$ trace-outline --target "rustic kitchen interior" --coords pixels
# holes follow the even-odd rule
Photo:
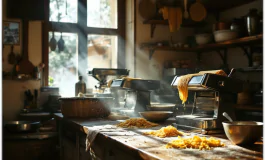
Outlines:
[[[20,159],[30,160],[43,159],[81,160],[90,159],[115,160],[126,159],[263,159],[263,0],[227,0],[219,1],[197,0],[39,0],[2,0],[2,26],[3,30],[2,59],[2,101],[3,125],[2,132],[3,160]]]

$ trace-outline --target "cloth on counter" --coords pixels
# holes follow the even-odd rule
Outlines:
[[[86,151],[90,151],[89,150],[91,146],[91,145],[99,132],[99,130],[94,130],[90,129],[89,131],[88,129],[88,132],[86,140]]]
[[[104,132],[110,134],[108,135],[131,135],[133,134],[127,131],[117,127],[114,125],[105,125],[103,126],[86,127],[84,127],[84,131],[85,130],[87,134],[86,141],[86,151],[89,151],[91,146],[94,141],[96,137],[99,132],[104,133]],[[110,133],[111,131],[111,134]]]

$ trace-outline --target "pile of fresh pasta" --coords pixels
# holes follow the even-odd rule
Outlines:
[[[184,135],[184,132],[178,131],[175,127],[171,126],[166,126],[168,127],[162,127],[161,129],[153,131],[145,132],[142,134],[147,135],[151,135],[162,138],[169,137],[179,136],[180,134],[180,136]]]
[[[186,148],[190,148],[202,150],[210,150],[212,146],[213,147],[222,147],[226,145],[219,140],[212,137],[208,138],[208,139],[205,137],[200,137],[196,135],[194,136],[190,138],[183,138],[179,136],[178,137],[176,140],[173,140],[166,144],[165,148],[179,148],[183,149]]]
[[[126,121],[118,123],[117,125],[118,127],[127,128],[135,128],[133,127],[142,128],[149,128],[153,127],[158,126],[158,124],[150,122],[143,118],[129,118],[131,119],[127,119]]]

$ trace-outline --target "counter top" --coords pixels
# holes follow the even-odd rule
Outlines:
[[[221,140],[225,145],[225,147],[217,147],[210,150],[186,149],[167,149],[163,146],[170,141],[176,139],[176,137],[161,138],[150,136],[143,135],[142,133],[146,131],[155,130],[159,129],[172,123],[170,120],[159,124],[159,126],[147,129],[135,129],[117,128],[115,125],[120,122],[119,120],[113,121],[105,119],[76,119],[64,118],[61,113],[54,114],[56,119],[66,121],[73,124],[77,127],[82,131],[87,134],[91,133],[93,131],[97,131],[97,136],[104,138],[105,142],[110,141],[114,142],[119,145],[130,150],[135,154],[142,159],[190,159],[231,159],[263,159],[263,142],[259,141],[252,145],[244,146],[240,146],[232,144],[226,137],[224,134],[206,135],[201,135],[197,133],[191,133],[190,136],[184,136],[189,137],[195,135],[210,137],[214,137]]]

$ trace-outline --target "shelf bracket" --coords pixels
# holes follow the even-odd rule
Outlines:
[[[156,27],[156,24],[152,24],[150,25],[151,27],[151,38],[153,38],[154,31]]]
[[[149,60],[151,60],[153,55],[155,51],[155,49],[150,49],[149,52]]]
[[[246,55],[248,59],[248,64],[250,68],[253,64],[251,63],[253,62],[252,57],[253,53],[253,49],[250,45],[250,47],[247,47],[241,46],[241,48],[244,52],[245,56]]]
[[[217,52],[220,56],[222,60],[224,65],[227,65],[227,52],[228,50],[227,49],[223,49],[223,53],[219,50],[217,50]]]

